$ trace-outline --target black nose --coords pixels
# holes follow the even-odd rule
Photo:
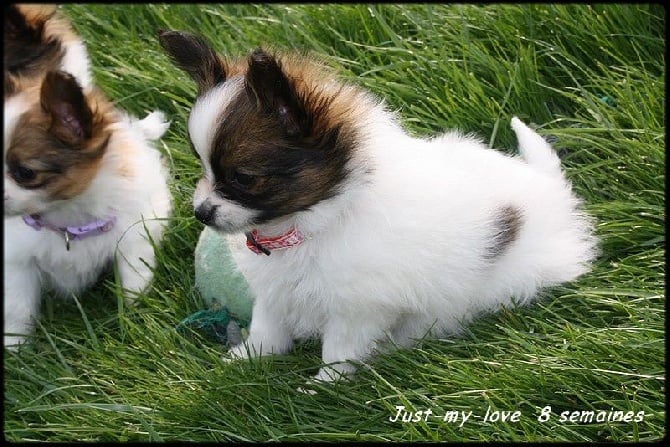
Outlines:
[[[210,225],[213,221],[215,213],[216,206],[211,206],[208,202],[204,202],[195,209],[194,213],[196,218],[201,222],[206,225]]]

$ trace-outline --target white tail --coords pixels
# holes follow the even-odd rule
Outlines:
[[[511,121],[511,126],[517,136],[521,156],[531,166],[541,171],[551,175],[562,175],[560,160],[548,142],[541,136],[527,126],[515,116]]]
[[[150,113],[144,118],[142,120],[136,121],[136,124],[142,131],[147,138],[151,140],[157,140],[162,137],[169,127],[170,122],[166,120],[164,113],[159,110]]]

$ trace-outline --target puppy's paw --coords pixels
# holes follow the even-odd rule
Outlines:
[[[340,363],[322,367],[312,379],[311,382],[328,383],[332,383],[338,381],[343,381],[348,380],[348,375],[354,372],[354,368],[352,365],[345,363]]]
[[[312,380],[308,380],[305,384],[305,386],[303,387],[299,387],[295,390],[301,393],[311,395],[315,395],[319,393],[311,387],[316,383]]]
[[[229,364],[227,363],[232,363],[238,359],[231,357],[228,353],[223,355],[220,358],[222,363]]]
[[[137,307],[140,301],[140,292],[133,290],[125,289],[123,294],[123,298],[124,304],[126,308],[131,309]]]
[[[240,360],[247,359],[250,357],[250,353],[246,346],[242,343],[228,350],[226,354],[221,358],[224,363],[229,363]]]
[[[20,345],[26,342],[26,337],[18,335],[7,336],[7,335],[3,337],[4,345],[4,349],[14,352],[18,350]]]
[[[345,381],[349,379],[349,375],[354,371],[352,365],[342,363],[329,366],[322,367],[316,375],[309,380],[307,380],[304,387],[298,387],[297,391],[304,394],[315,395],[319,393],[314,389],[314,385],[320,384],[324,384],[326,385],[341,381]]]

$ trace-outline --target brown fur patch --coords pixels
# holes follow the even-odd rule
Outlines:
[[[217,184],[216,189],[225,196],[246,206],[261,211],[257,223],[306,209],[321,201],[337,194],[344,178],[348,175],[347,164],[357,144],[358,135],[352,122],[356,115],[368,111],[371,105],[359,91],[340,82],[323,66],[308,57],[291,54],[272,56],[267,53],[254,53],[245,64],[240,60],[230,66],[241,68],[246,80],[246,91],[241,92],[223,113],[213,144],[210,160]],[[254,180],[248,188],[240,188],[234,177],[240,174],[252,176]],[[257,73],[252,73],[259,58],[264,65]]]
[[[117,119],[112,106],[99,91],[95,90],[84,94],[72,76],[62,72],[49,72],[46,77],[40,92],[40,98],[19,118],[6,148],[6,160],[8,171],[17,183],[28,189],[43,189],[53,200],[62,200],[74,197],[84,191],[96,174],[103,156],[106,152],[111,133],[111,126]]]
[[[512,205],[508,205],[498,210],[495,215],[493,223],[494,233],[492,240],[492,244],[488,249],[487,258],[493,258],[500,256],[512,243],[518,239],[522,224],[522,213],[520,209]]]

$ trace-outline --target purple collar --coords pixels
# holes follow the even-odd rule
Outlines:
[[[111,217],[94,221],[84,225],[76,226],[57,227],[42,220],[41,216],[34,214],[32,215],[24,215],[23,219],[26,224],[38,231],[45,228],[58,232],[63,233],[66,244],[66,248],[69,252],[70,245],[70,241],[82,239],[86,237],[98,235],[110,231],[113,227],[116,221],[116,217]]]

